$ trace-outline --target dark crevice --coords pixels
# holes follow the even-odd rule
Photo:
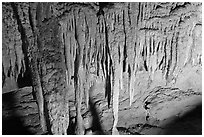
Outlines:
[[[29,5],[29,9],[28,11],[29,15],[28,13],[29,17],[29,20],[31,28],[34,34],[34,26],[32,18],[31,9]]]
[[[22,87],[32,86],[31,73],[29,70],[28,64],[26,64],[26,71],[24,72],[23,73],[21,69],[21,72],[18,76],[17,80],[18,88],[24,88]]]
[[[127,71],[125,70],[126,68],[127,52],[127,39],[125,25],[125,13],[123,13],[123,23],[124,37],[124,44],[123,57],[123,72]]]
[[[130,26],[131,24],[131,15],[130,17],[131,13],[130,9],[131,10],[130,4],[129,2],[127,9],[128,7],[128,14],[127,12],[128,16],[128,22]]]
[[[160,46],[160,42],[157,44],[156,53],[159,52]]]
[[[77,135],[75,134],[76,122],[73,122],[73,120],[75,117],[68,116],[70,117],[69,120],[69,125],[67,131],[67,135]]]
[[[139,24],[140,14],[140,9],[141,11],[140,6],[140,1],[138,4],[138,9],[137,20],[136,18],[137,26]]]
[[[144,61],[144,67],[147,72],[148,70],[147,63],[145,59]]]
[[[100,63],[99,65],[100,61],[100,57],[98,56],[100,56],[98,52],[97,57],[97,61],[96,66],[97,64],[96,75],[99,76],[100,75],[99,73],[100,67]]]
[[[111,82],[109,74],[106,78],[106,82],[105,91],[105,97],[107,97],[108,104],[108,108],[110,108],[111,94]]]
[[[97,109],[94,102],[93,102],[91,98],[89,99],[90,111],[91,113],[93,118],[92,127],[91,128],[93,132],[97,132],[97,134],[102,135],[104,135],[103,128],[102,128],[99,116],[99,112],[98,114]]]
[[[155,10],[158,10],[164,8],[160,5],[156,5]]]
[[[131,68],[129,63],[128,68],[129,80],[130,82],[131,72]]]
[[[171,67],[174,67],[172,66],[173,58],[173,54],[172,56],[173,52],[173,48],[174,44],[173,46],[173,41],[171,41],[170,48],[170,56],[169,54],[170,58],[168,61],[167,70],[166,78],[167,80],[170,74]],[[173,70],[172,68],[172,72],[173,74]]]
[[[164,74],[165,71],[166,73],[165,78],[167,78],[167,72],[168,74],[167,70],[168,72],[167,60],[168,62],[167,58],[168,54],[167,56],[167,40],[166,38],[164,45],[164,64],[162,69]]]
[[[108,29],[107,31],[106,21],[104,17],[105,33],[105,48],[106,52],[104,53],[106,53],[105,57],[106,55],[105,62],[106,77],[105,80],[106,78],[105,82],[106,86],[105,84],[105,97],[107,97],[108,104],[108,108],[110,108],[111,94],[111,76],[110,76],[111,74],[112,60],[111,61],[110,51],[108,43]]]
[[[114,4],[113,2],[99,2],[99,11],[97,12],[97,16],[101,16],[100,15],[104,16],[104,10],[102,9],[107,8],[109,8],[107,9],[113,8]]]
[[[160,69],[162,69],[162,65],[164,61],[164,57],[162,57],[162,59],[159,64],[158,67]]]
[[[166,40],[163,44],[164,47],[163,48],[164,53],[163,57],[163,61],[161,69],[162,69],[162,73],[164,73],[166,68],[165,69],[167,56],[166,49],[166,43],[167,45]]]
[[[184,4],[180,5],[176,5],[173,9],[172,7],[170,13],[177,11],[177,10],[183,8],[181,9],[186,8],[186,6],[190,4],[190,2],[184,2]]]
[[[139,30],[152,31],[159,31],[159,28],[148,28],[142,27],[144,28],[140,28]]]

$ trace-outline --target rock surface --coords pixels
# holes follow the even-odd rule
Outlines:
[[[21,89],[9,92],[10,93],[4,93],[2,96],[2,119],[3,117],[2,126],[2,134],[5,135],[25,134],[42,134],[39,118],[38,109],[36,102],[37,101],[33,98],[32,91],[32,87],[26,87]]]
[[[80,3],[3,3],[2,6],[3,27],[2,32],[2,79],[3,93],[13,94],[12,90],[16,90],[31,85],[38,105],[37,109],[39,116],[40,126],[44,132],[51,134],[171,134],[202,134],[201,130],[202,78],[202,64],[201,60],[202,54],[202,3],[178,2],[170,2],[108,3]]]

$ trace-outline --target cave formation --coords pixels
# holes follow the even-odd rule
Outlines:
[[[202,64],[201,60],[202,54],[202,3],[186,2],[113,2],[99,2],[41,3],[15,3],[3,2],[2,7],[2,128],[2,134],[51,134],[55,135],[76,134],[84,135],[99,134],[125,135],[156,134],[202,134]]]

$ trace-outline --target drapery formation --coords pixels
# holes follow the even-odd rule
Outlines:
[[[161,79],[167,84],[176,84],[178,76],[181,72],[183,68],[189,65],[194,66],[201,66],[201,29],[202,25],[201,16],[201,3],[189,3],[185,2],[183,3],[3,3],[3,61],[2,65],[3,69],[3,83],[9,78],[14,78],[16,82],[19,77],[29,70],[32,74],[32,84],[38,105],[42,129],[53,134],[66,134],[69,123],[69,115],[68,92],[74,89],[75,95],[76,117],[76,134],[84,134],[83,119],[81,115],[81,103],[85,102],[88,110],[89,102],[89,89],[98,78],[105,82],[104,90],[108,105],[113,111],[113,125],[112,134],[118,134],[116,127],[118,120],[118,109],[120,92],[129,92],[129,107],[132,103],[135,95],[135,89],[136,75],[144,72],[148,74],[148,86],[150,87],[155,77],[155,73],[161,72]],[[123,82],[126,77],[127,82]],[[25,66],[29,63],[29,67]]]

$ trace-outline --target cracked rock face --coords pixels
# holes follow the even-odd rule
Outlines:
[[[131,135],[140,134],[201,134],[202,128],[201,117],[202,95],[202,3],[178,2],[116,3],[106,2],[86,3],[2,3],[2,83],[3,97],[10,94],[19,101],[18,96],[24,96],[25,89],[34,101],[32,105],[37,111],[38,119],[35,134],[127,134]],[[12,107],[3,110],[6,114]],[[32,88],[32,96],[31,91],[28,87]],[[28,124],[24,123],[25,128]],[[16,104],[22,104],[21,101]]]

